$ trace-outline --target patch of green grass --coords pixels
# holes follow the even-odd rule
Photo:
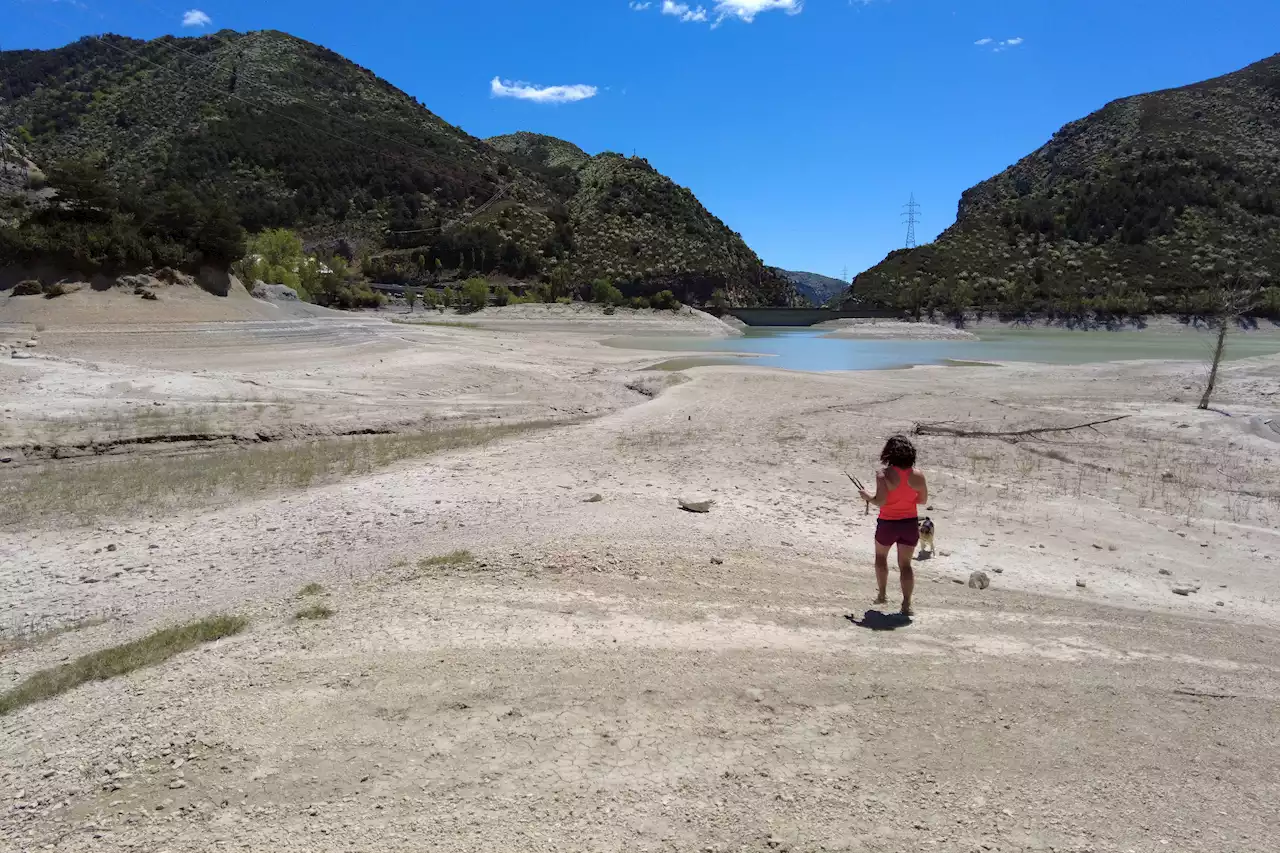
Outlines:
[[[330,618],[336,612],[325,604],[314,604],[302,609],[295,614],[295,618],[299,620],[321,620]]]
[[[298,597],[303,597],[323,594],[325,592],[325,588],[319,583],[312,582],[303,586],[298,593]]]
[[[418,568],[424,570],[432,568],[457,566],[471,563],[474,559],[473,555],[468,550],[457,550],[446,554],[420,558]]]
[[[196,646],[241,632],[249,624],[243,616],[223,616],[212,617],[156,631],[140,639],[84,655],[66,664],[39,671],[27,677],[14,688],[0,695],[0,717],[23,707],[60,695],[88,682],[105,680],[160,663]]]
[[[368,473],[408,459],[481,445],[519,434],[567,423],[563,421],[542,420],[511,424],[456,426],[385,435],[344,437],[303,443],[271,443],[177,457],[108,458],[27,466],[0,480],[0,505],[6,508],[0,527],[55,526],[69,519],[88,525],[109,518],[127,518],[221,504],[274,491],[302,489]]]

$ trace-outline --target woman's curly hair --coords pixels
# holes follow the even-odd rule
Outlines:
[[[914,468],[917,455],[916,449],[912,442],[904,435],[898,434],[889,438],[880,456],[881,462],[887,465],[904,469]]]

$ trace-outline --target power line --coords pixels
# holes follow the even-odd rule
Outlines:
[[[916,225],[919,219],[920,205],[914,200],[914,193],[912,193],[909,201],[904,207],[905,209],[901,216],[906,220],[907,230],[905,247],[911,249],[917,247],[916,236]]]

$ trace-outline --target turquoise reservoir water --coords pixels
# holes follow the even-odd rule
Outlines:
[[[1213,337],[1210,333],[1178,329],[1131,331],[1074,331],[1051,328],[1006,328],[978,331],[979,340],[930,341],[862,340],[828,337],[825,330],[756,327],[747,330],[743,337],[729,339],[620,337],[605,342],[614,346],[685,353],[696,352],[706,356],[681,356],[655,366],[661,369],[675,369],[712,364],[748,364],[806,371],[891,369],[924,364],[1007,361],[1070,364],[1147,359],[1200,361],[1212,355]],[[1280,353],[1280,331],[1270,326],[1263,330],[1231,335],[1226,358],[1234,359]]]

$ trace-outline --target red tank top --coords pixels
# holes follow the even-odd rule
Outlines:
[[[899,484],[891,490],[885,503],[880,509],[879,518],[888,521],[894,521],[914,519],[918,517],[918,503],[919,493],[909,485],[909,478],[913,469],[905,469],[895,468],[899,477]]]

